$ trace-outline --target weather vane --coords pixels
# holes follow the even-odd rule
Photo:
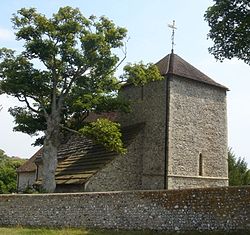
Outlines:
[[[172,33],[171,37],[172,43],[172,52],[173,54],[173,49],[175,44],[174,43],[174,39],[175,29],[177,29],[177,27],[175,25],[175,21],[174,19],[172,24],[168,24],[168,27],[172,29]]]

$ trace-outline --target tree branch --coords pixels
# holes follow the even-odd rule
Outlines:
[[[100,77],[102,78],[112,73],[117,70],[117,69],[125,60],[127,56],[127,46],[125,42],[124,46],[124,50],[123,48],[122,51],[124,54],[124,56],[121,60],[113,69],[109,71],[105,74],[102,76]],[[121,81],[120,81],[114,84],[115,85],[117,85],[125,81],[123,80]],[[128,38],[127,42],[129,40]]]
[[[48,114],[44,104],[42,101],[42,98],[38,99],[35,97],[31,96],[27,96],[27,97],[32,99],[36,102],[39,103],[44,113],[45,118],[47,119],[48,118]]]
[[[67,87],[66,85],[65,88],[63,88],[60,95],[59,96],[58,104],[61,105],[62,105],[62,102],[64,98],[69,92],[73,84],[76,80],[79,75],[83,73],[87,70],[87,68],[79,67],[78,68],[76,72],[69,83]],[[64,84],[66,84],[66,80],[65,79]]]
[[[62,102],[64,98],[69,92],[73,84],[76,80],[79,75],[87,71],[87,70],[86,66],[85,68],[81,66],[79,66],[75,74],[73,76],[71,80],[68,85],[68,87],[66,84],[67,78],[64,79],[64,83],[63,88],[60,95],[59,94],[58,104],[59,108],[62,104]],[[122,49],[124,56],[121,60],[113,69],[109,71],[101,77],[104,77],[112,73],[117,70],[118,67],[124,62],[127,57],[127,45],[128,44],[124,43],[124,49]],[[115,84],[115,85],[119,85],[118,84],[123,82],[124,81],[120,81]],[[130,38],[128,38],[127,43],[129,39]]]
[[[63,129],[75,134],[81,135],[82,134],[77,131],[73,129],[67,127],[61,124],[60,123],[60,127]]]
[[[28,101],[26,96],[24,96],[24,99],[20,99],[22,98],[18,96],[17,97],[20,102],[25,102],[28,108],[29,109],[34,112],[38,114],[41,113],[39,111],[31,107]]]
[[[69,84],[62,92],[63,95],[67,95],[71,88],[73,84],[76,80],[78,76],[86,71],[87,69],[84,68],[80,66],[80,68],[79,66],[76,72],[72,78]]]
[[[124,56],[120,62],[110,71],[106,74],[103,76],[106,76],[112,73],[117,70],[117,69],[124,61],[127,57],[127,46],[125,42],[124,46],[124,50],[123,48],[122,51],[124,55]],[[128,38],[127,42],[129,40]]]
[[[56,96],[57,90],[57,77],[55,69],[56,65],[55,64],[55,56],[54,54],[53,62],[54,66],[53,64],[52,73],[52,93],[51,112],[52,114],[55,110],[56,112],[57,106],[57,94]]]

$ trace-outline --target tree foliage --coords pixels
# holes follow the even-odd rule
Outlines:
[[[94,16],[86,17],[77,9],[69,7],[63,7],[50,18],[37,12],[34,8],[27,9],[23,8],[17,12],[12,19],[18,40],[24,40],[24,50],[18,54],[12,50],[4,48],[0,49],[0,78],[1,76],[0,90],[7,94],[15,97],[24,104],[24,106],[11,108],[10,113],[14,116],[16,125],[14,129],[34,136],[40,131],[44,132],[44,136],[35,142],[43,144],[43,188],[50,193],[55,189],[54,175],[57,164],[57,150],[63,130],[73,129],[77,131],[83,127],[85,118],[89,112],[97,111],[123,111],[128,109],[128,104],[117,96],[117,92],[120,88],[122,82],[131,81],[137,84],[142,84],[150,80],[157,80],[162,79],[157,69],[152,65],[145,66],[141,65],[128,65],[125,71],[140,71],[131,73],[132,77],[127,73],[121,81],[114,75],[117,68],[126,56],[126,50],[123,58],[119,58],[115,52],[118,48],[124,51],[124,40],[126,36],[126,29],[115,25],[111,20],[103,16],[98,19]],[[111,133],[112,138],[94,138],[100,140],[111,141],[110,145],[105,141],[105,146],[117,151],[124,151],[119,134],[113,132],[118,132],[118,126],[106,122],[107,128]],[[90,137],[90,130],[103,134],[104,120],[85,129]],[[150,77],[144,75],[150,72]],[[112,140],[117,137],[117,141]]]
[[[4,59],[0,68],[2,78],[4,78],[1,85],[2,90],[7,94],[17,97],[20,101],[25,103],[26,107],[15,107],[10,110],[16,121],[15,130],[24,132],[31,135],[47,129],[47,120],[54,110],[60,112],[60,119],[65,120],[64,123],[73,115],[82,115],[87,111],[93,109],[98,109],[99,104],[102,104],[103,99],[114,98],[112,94],[117,88],[117,80],[113,75],[119,59],[111,50],[123,46],[122,40],[126,34],[126,29],[115,26],[113,22],[102,16],[99,21],[93,16],[86,18],[82,15],[78,9],[73,9],[69,7],[59,9],[58,13],[53,15],[52,19],[47,19],[44,15],[37,13],[34,8],[26,9],[21,9],[13,18],[14,27],[17,31],[16,35],[18,40],[24,40],[24,51],[18,55],[15,55],[14,51],[3,48],[0,53]],[[38,62],[42,66],[35,66]]]
[[[144,64],[141,62],[137,64],[130,64],[132,63],[127,64],[124,68],[124,73],[121,77],[123,81],[124,80],[137,86],[144,85],[149,82],[152,81],[159,80],[160,76],[158,68],[153,64],[152,63]]]
[[[16,192],[17,184],[17,176],[16,169],[20,166],[25,162],[25,160],[17,158],[12,157],[12,158],[7,156],[4,152],[4,151],[0,149],[0,194],[7,193],[11,193]]]
[[[215,58],[221,61],[225,58],[230,59],[234,57],[244,61],[245,63],[250,64],[250,4],[249,0],[214,0],[214,5],[208,8],[205,14],[205,19],[208,23],[210,27],[208,37],[213,40],[214,44],[213,46],[209,48],[209,52],[215,56]]]
[[[247,163],[244,159],[240,158],[237,159],[237,158],[232,150],[233,149],[229,149],[228,154],[228,162],[229,180],[229,184],[230,186],[241,185],[250,185],[250,171],[247,167]]]
[[[97,121],[85,126],[81,129],[80,128],[79,132],[93,139],[98,143],[99,143],[103,144],[106,148],[111,150],[122,154],[126,153],[126,149],[125,149],[121,140],[121,134],[119,130],[120,128],[120,124],[112,122],[107,119],[100,118],[102,119],[97,119]]]

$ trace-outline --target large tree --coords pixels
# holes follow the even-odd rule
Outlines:
[[[84,17],[79,10],[68,7],[63,7],[50,18],[37,12],[34,8],[19,10],[12,19],[17,39],[24,41],[24,50],[18,54],[12,50],[4,48],[0,49],[0,56],[3,60],[0,64],[0,78],[1,76],[0,90],[7,94],[15,97],[24,104],[24,106],[11,108],[10,112],[14,116],[16,124],[15,131],[21,131],[34,136],[39,131],[44,132],[44,137],[37,139],[37,143],[43,143],[43,153],[42,157],[43,167],[42,188],[48,192],[53,192],[56,186],[55,177],[55,172],[57,165],[57,153],[63,131],[72,129],[96,138],[99,142],[103,142],[106,147],[119,152],[124,152],[117,125],[104,119],[95,124],[82,128],[82,121],[90,111],[107,111],[127,108],[117,95],[117,91],[120,87],[120,81],[113,74],[122,61],[115,53],[119,49],[124,50],[124,39],[126,35],[126,29],[117,26],[105,16],[98,19],[94,16]],[[155,66],[150,65],[128,65],[125,69],[124,80],[129,80],[136,83],[144,83],[149,80],[162,79]]]
[[[249,0],[214,0],[214,5],[208,8],[205,14],[205,19],[208,23],[210,27],[208,37],[213,40],[214,44],[213,46],[209,48],[209,52],[215,56],[215,58],[221,61],[225,58],[230,59],[234,57],[244,61],[245,63],[250,64],[250,4]]]

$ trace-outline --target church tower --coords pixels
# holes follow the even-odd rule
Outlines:
[[[125,85],[121,93],[133,102],[131,114],[122,115],[120,120],[123,125],[141,123],[145,123],[141,140],[141,145],[142,168],[141,189],[172,189],[202,187],[227,186],[228,182],[227,149],[227,123],[226,94],[227,88],[219,84],[201,72],[177,55],[173,52],[156,63],[164,80],[160,81],[151,82],[142,87],[138,87],[131,85]]]

